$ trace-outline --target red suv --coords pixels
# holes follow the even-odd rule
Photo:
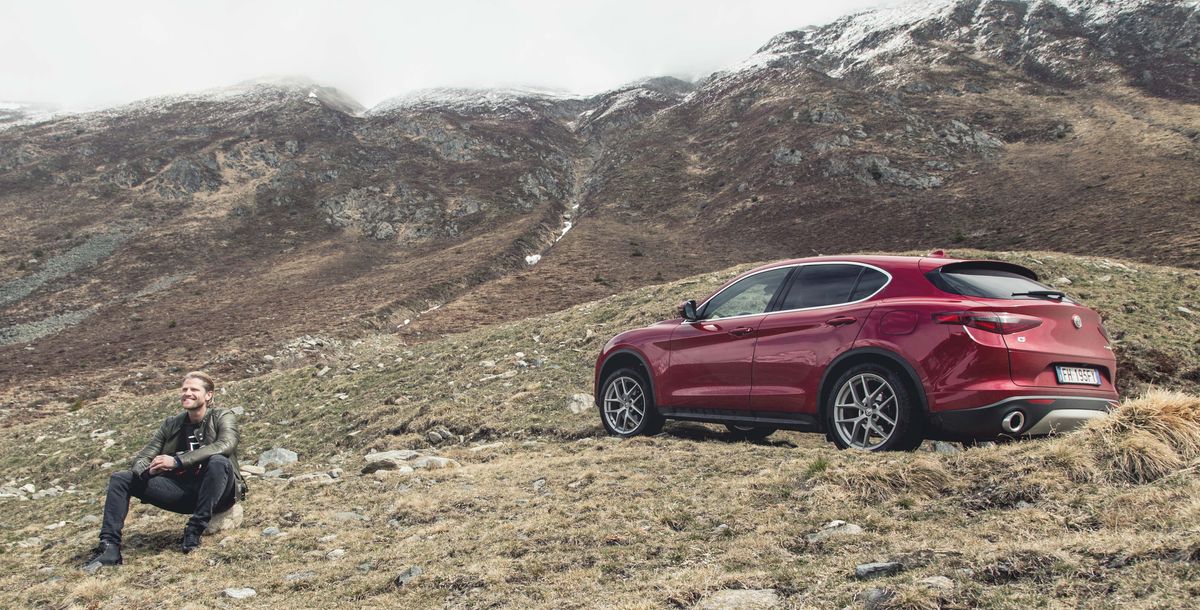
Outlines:
[[[658,433],[666,419],[724,423],[736,435],[761,439],[778,429],[824,432],[838,447],[872,450],[911,450],[925,439],[976,441],[1062,432],[1108,412],[1116,401],[1115,358],[1098,314],[1038,281],[1034,271],[1007,262],[951,259],[938,252],[925,257],[862,256],[822,257],[777,262],[751,270],[725,284],[700,304],[690,300],[678,306],[679,318],[619,334],[605,345],[595,366],[596,402],[606,431],[621,436]]]

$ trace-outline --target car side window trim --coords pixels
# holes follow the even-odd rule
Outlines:
[[[765,269],[743,277],[743,280],[752,276],[784,268],[792,268],[784,281],[788,282],[795,276],[796,268],[817,265],[842,264],[855,265],[874,270],[883,274],[886,278],[885,282],[876,290],[870,294],[857,300],[827,305],[783,310],[776,310],[768,309],[767,311],[749,316],[729,316],[720,320],[729,320],[760,315],[768,315],[780,313],[821,309],[856,304],[870,299],[889,286],[893,278],[891,274],[885,270],[874,265],[853,261],[822,261],[820,262],[800,263]],[[705,300],[697,310],[703,312],[709,302],[725,291],[739,282],[734,282]],[[782,289],[772,301],[771,306],[777,306],[781,297]],[[855,290],[861,278],[861,273],[856,283]],[[681,324],[689,324],[693,323],[685,320]],[[704,317],[696,321],[705,321]]]

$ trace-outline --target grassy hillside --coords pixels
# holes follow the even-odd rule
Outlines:
[[[349,346],[326,340],[298,341],[272,361],[278,371],[227,386],[218,401],[243,408],[243,464],[276,445],[301,454],[280,479],[254,479],[244,527],[206,540],[199,555],[183,556],[174,549],[184,518],[134,504],[126,532],[126,567],[85,578],[76,569],[94,543],[106,475],[123,466],[162,418],[176,409],[174,391],[143,399],[114,398],[75,406],[74,411],[9,428],[0,440],[5,485],[52,489],[36,499],[0,498],[0,605],[45,607],[492,607],[691,607],[720,589],[773,589],[784,607],[1011,608],[1034,606],[1179,607],[1200,597],[1200,500],[1200,403],[1193,396],[1200,388],[1200,318],[1181,309],[1199,312],[1197,272],[1036,252],[999,256],[1033,267],[1046,279],[1069,278],[1066,290],[1102,312],[1116,340],[1124,392],[1139,397],[1150,383],[1193,394],[1152,393],[1124,405],[1120,416],[1071,436],[945,455],[928,451],[895,456],[839,452],[817,435],[780,433],[764,444],[733,443],[715,427],[670,424],[661,436],[623,441],[603,437],[594,410],[571,412],[571,395],[591,392],[591,368],[601,344],[617,331],[667,317],[679,299],[702,296],[742,267],[619,295],[565,311],[411,346],[386,335]],[[367,452],[403,448],[453,458],[462,468],[361,474]],[[899,572],[870,580],[853,576],[858,564],[897,561]],[[863,532],[809,540],[831,520],[847,520]],[[228,587],[253,587],[258,595],[242,601],[221,596]],[[398,587],[396,578],[415,565],[422,572]]]

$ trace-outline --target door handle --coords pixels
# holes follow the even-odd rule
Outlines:
[[[857,319],[851,316],[837,316],[826,321],[825,323],[830,326],[838,327],[855,323]]]
[[[745,336],[753,332],[753,329],[749,327],[739,327],[729,331],[729,334],[739,337]]]

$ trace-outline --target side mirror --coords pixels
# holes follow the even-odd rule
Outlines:
[[[695,300],[687,300],[677,306],[677,312],[680,317],[689,322],[694,321],[698,319]]]

